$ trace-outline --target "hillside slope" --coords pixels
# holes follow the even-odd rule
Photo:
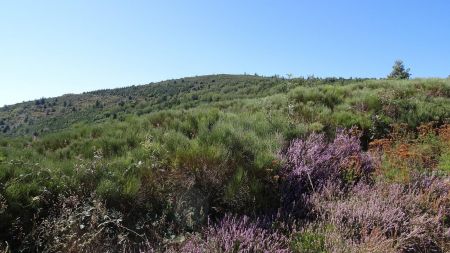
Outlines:
[[[433,249],[450,250],[445,234],[450,227],[447,221],[450,210],[448,174],[450,170],[450,80],[439,79],[391,80],[319,78],[302,78],[286,79],[274,77],[215,75],[172,80],[154,84],[43,99],[4,107],[0,114],[0,250],[7,244],[15,251],[78,252],[106,251],[113,252],[136,252],[142,249],[159,252],[209,252],[226,247],[239,248],[240,244],[221,245],[223,238],[245,238],[252,249],[263,249],[269,252],[326,252],[339,245],[341,252],[373,252],[374,245],[382,247],[381,252]],[[372,208],[370,213],[360,207]]]
[[[38,133],[64,128],[81,121],[92,122],[101,122],[108,118],[131,114],[140,115],[164,109],[191,108],[206,103],[245,98],[255,98],[277,93],[285,79],[278,78],[269,78],[245,75],[213,75],[209,76],[193,77],[166,81],[144,85],[107,90],[100,90],[77,95],[71,94],[53,98],[44,98],[18,104],[3,107],[0,111],[0,132],[9,135],[16,135]]]

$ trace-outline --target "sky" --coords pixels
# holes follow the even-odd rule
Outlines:
[[[295,76],[382,77],[388,75],[395,59],[402,59],[411,70],[413,77],[446,77],[450,75],[450,0],[339,0],[289,0],[205,0],[117,1],[113,0],[41,1],[0,0],[0,106],[45,97],[50,97],[93,90],[143,84],[168,79],[200,75],[226,73],[232,74],[255,73],[262,75],[291,74]]]

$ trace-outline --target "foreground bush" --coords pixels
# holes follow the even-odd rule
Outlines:
[[[329,182],[321,191],[313,194],[309,202],[318,218],[315,222],[315,228],[306,231],[320,232],[324,236],[328,250],[341,248],[339,252],[448,252],[450,248],[449,237],[450,228],[448,222],[450,211],[450,200],[449,195],[450,185],[447,180],[431,177],[419,177],[409,184],[405,185],[399,184],[389,184],[381,182],[374,185],[360,183],[347,192],[343,192],[333,182]]]
[[[288,243],[287,238],[278,232],[265,229],[257,222],[251,222],[247,216],[239,217],[227,215],[217,224],[208,226],[201,235],[194,236],[184,244],[179,251],[187,253],[205,253],[210,252],[225,253],[240,252],[244,253],[257,252],[271,252],[278,253],[289,252]]]
[[[298,212],[302,203],[302,199],[309,193],[320,189],[324,186],[326,182],[341,182],[344,184],[352,184],[364,179],[368,179],[375,167],[373,159],[366,153],[361,150],[359,135],[346,131],[339,131],[334,140],[330,143],[327,142],[324,135],[313,133],[305,140],[297,139],[292,141],[286,152],[282,155],[285,165],[281,173],[282,177],[282,199],[284,206]]]
[[[150,241],[147,236],[127,227],[124,220],[126,219],[125,215],[120,212],[107,208],[102,202],[95,198],[85,198],[83,200],[76,196],[60,197],[58,204],[48,216],[37,224],[32,232],[24,238],[21,250],[27,252],[35,250],[39,252],[135,252],[138,250],[151,250]]]

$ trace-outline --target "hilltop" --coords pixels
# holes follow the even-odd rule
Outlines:
[[[91,122],[101,122],[109,118],[123,117],[128,114],[140,115],[165,109],[190,108],[207,103],[252,97],[259,97],[277,93],[276,89],[284,80],[280,78],[268,78],[245,75],[210,75],[212,76],[191,77],[148,84],[115,89],[98,90],[81,94],[69,94],[52,98],[43,98],[31,101],[3,107],[0,111],[0,120],[3,124],[0,128],[4,134],[15,135],[39,133],[65,128],[80,121]]]
[[[22,135],[39,134],[69,127],[73,124],[81,122],[91,123],[96,122],[103,122],[110,118],[122,118],[129,114],[141,115],[166,109],[187,109],[208,104],[214,105],[228,101],[250,98],[254,99],[287,92],[296,85],[308,84],[343,84],[357,81],[334,78],[320,79],[316,78],[288,80],[277,76],[271,77],[263,77],[255,75],[211,75],[205,76],[181,78],[143,85],[112,89],[100,90],[78,94],[68,94],[58,97],[37,99],[32,101],[6,106],[0,109],[0,134],[17,136]]]

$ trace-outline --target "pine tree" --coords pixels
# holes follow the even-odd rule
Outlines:
[[[405,69],[405,67],[402,60],[398,60],[396,61],[395,62],[392,71],[388,76],[388,79],[409,79],[411,74],[409,73],[410,69]]]

